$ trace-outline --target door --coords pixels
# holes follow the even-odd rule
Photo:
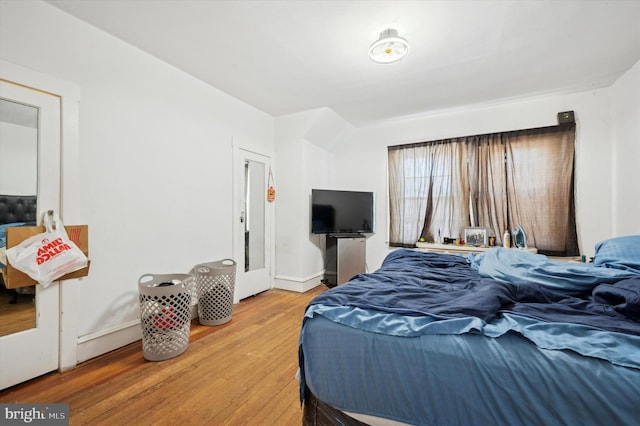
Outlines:
[[[234,302],[264,291],[271,287],[272,203],[267,203],[267,191],[270,166],[270,157],[234,146],[234,255],[237,263],[236,284]]]
[[[60,98],[34,89],[0,80],[0,171],[0,195],[37,195],[37,216],[39,223],[43,212],[49,209],[60,210],[60,141],[61,127]],[[29,307],[25,311],[18,313],[11,309],[14,305],[4,301],[0,306],[0,320],[2,324],[15,323],[16,327],[0,335],[0,390],[59,368],[59,285],[55,283],[45,289],[39,285],[31,287],[31,294],[24,290],[20,297],[27,294]],[[25,319],[16,320],[18,315],[26,315]]]

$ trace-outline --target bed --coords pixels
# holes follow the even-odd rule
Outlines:
[[[515,425],[569,425],[636,424],[640,413],[640,236],[626,236],[598,243],[593,263],[554,262],[544,256],[515,249],[498,248],[466,257],[401,249],[389,253],[378,271],[353,277],[349,282],[318,295],[307,307],[300,332],[299,357],[300,398],[304,405],[303,424],[357,424],[472,425],[504,424]]]

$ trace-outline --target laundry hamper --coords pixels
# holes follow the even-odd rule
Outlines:
[[[233,300],[235,283],[236,267],[236,262],[231,259],[226,259],[217,261],[195,265],[192,269],[191,272],[195,280],[196,291],[198,300],[198,309],[199,323],[207,326],[223,324],[231,320],[233,308]]]
[[[189,342],[191,319],[191,299],[194,280],[191,274],[164,274],[160,275],[146,274],[140,277],[138,285],[139,289],[140,313],[143,338],[142,339],[144,358],[151,361],[159,361],[168,359],[178,356],[187,350]]]

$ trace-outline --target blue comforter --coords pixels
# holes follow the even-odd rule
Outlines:
[[[470,266],[467,259],[457,256],[426,253],[410,250],[398,250],[389,254],[378,271],[373,273],[358,275],[346,284],[332,289],[316,297],[310,305],[347,306],[409,316],[426,316],[436,319],[464,318],[473,317],[488,323],[506,313],[510,313],[548,322],[581,324],[598,329],[640,336],[640,325],[633,313],[640,312],[640,290],[636,290],[635,295],[631,289],[640,289],[640,275],[621,275],[616,280],[607,275],[602,280],[608,299],[601,297],[593,298],[590,291],[579,296],[566,293],[537,282],[504,282],[481,276],[478,271]],[[602,295],[605,291],[600,287],[596,278],[591,278],[595,293]],[[576,267],[567,263],[566,269]]]
[[[302,402],[306,385],[304,345],[314,340],[304,332],[308,324],[317,324],[321,321],[310,321],[316,316],[369,334],[418,338],[400,340],[421,342],[424,336],[479,334],[489,337],[514,337],[507,333],[518,333],[543,350],[568,350],[590,358],[605,360],[614,365],[640,370],[640,274],[597,274],[602,271],[578,264],[546,264],[547,258],[541,259],[535,272],[550,280],[504,274],[514,264],[497,265],[493,273],[486,263],[483,274],[478,259],[401,249],[388,254],[380,269],[372,273],[359,275],[342,285],[320,294],[311,301],[306,311],[300,336],[299,358],[300,372],[300,397]],[[492,262],[508,258],[510,253],[502,255],[486,257]],[[561,279],[555,282],[548,268],[555,269]],[[505,279],[499,280],[493,276],[499,269]],[[579,271],[574,282],[571,278],[572,270]]]
[[[599,284],[608,284],[617,282],[625,278],[630,278],[640,275],[635,270],[602,267],[589,263],[555,262],[543,255],[535,254],[520,250],[500,248],[496,248],[477,255],[469,255],[471,266],[479,272],[481,276],[493,278],[499,281],[513,283],[532,282],[553,290],[572,295],[581,295],[590,291]]]

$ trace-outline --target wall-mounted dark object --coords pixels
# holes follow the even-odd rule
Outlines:
[[[558,124],[575,123],[574,111],[567,111],[565,112],[559,112],[557,115],[558,120]]]

